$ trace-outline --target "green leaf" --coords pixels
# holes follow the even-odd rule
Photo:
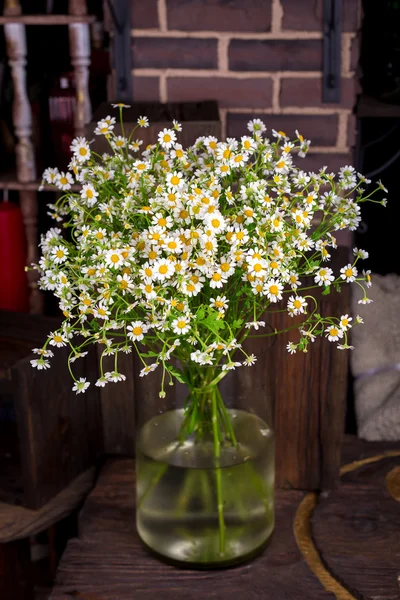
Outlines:
[[[334,282],[334,287],[337,292],[340,292],[341,290],[340,284],[337,281],[335,284]]]
[[[172,375],[181,383],[186,383],[186,382],[183,375],[181,371],[180,371],[174,367],[170,366],[168,366],[167,371]]]
[[[329,295],[331,290],[330,287],[331,286],[326,286],[323,292],[322,291],[322,295]]]
[[[237,329],[241,327],[243,323],[243,319],[237,319],[233,321],[232,326],[233,329]]]
[[[201,321],[205,316],[205,311],[203,307],[200,307],[196,315],[196,319],[199,321]]]

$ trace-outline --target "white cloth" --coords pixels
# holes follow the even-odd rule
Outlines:
[[[351,353],[351,366],[354,377],[355,406],[359,437],[369,440],[400,440],[400,276],[392,274],[383,276],[374,274],[372,278],[372,287],[367,290],[367,296],[373,300],[372,304],[365,305],[357,304],[364,294],[358,285],[352,285],[352,307],[353,319],[358,313],[364,320],[364,324],[356,325],[352,330],[352,344],[355,348]]]

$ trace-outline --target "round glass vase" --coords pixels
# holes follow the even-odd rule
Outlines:
[[[274,528],[274,435],[267,416],[270,410],[267,403],[252,393],[250,369],[243,369],[225,374],[208,367],[199,367],[190,373],[190,388],[179,384],[169,388],[164,399],[158,397],[159,377],[137,380],[136,393],[137,420],[136,455],[137,489],[136,521],[138,534],[147,547],[161,557],[177,564],[200,568],[212,568],[230,566],[247,560],[263,549]],[[219,385],[214,382],[222,376]]]

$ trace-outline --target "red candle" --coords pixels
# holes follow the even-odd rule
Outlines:
[[[9,202],[0,203],[0,309],[22,312],[28,312],[29,308],[29,299],[27,278],[25,270],[26,258],[26,249],[25,234],[22,215],[19,207]]]

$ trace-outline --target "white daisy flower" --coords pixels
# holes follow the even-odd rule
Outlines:
[[[326,335],[329,341],[333,342],[338,340],[343,337],[344,333],[343,330],[338,327],[334,325],[330,325],[332,326],[329,326],[325,329]]]
[[[169,149],[175,144],[176,140],[176,134],[174,130],[166,128],[159,132],[158,137],[158,141],[162,147],[168,150]]]
[[[57,179],[60,176],[59,172],[57,168],[47,168],[43,173],[42,177],[45,182],[49,184],[55,184]]]
[[[263,321],[252,321],[254,322],[249,322],[245,324],[245,328],[250,329],[252,328],[256,330],[259,330],[260,327],[265,327],[266,323]]]
[[[105,378],[110,382],[115,382],[124,381],[126,380],[126,376],[123,374],[116,371],[111,371],[113,372],[106,372],[105,374]]]
[[[147,117],[148,116],[139,116],[138,120],[137,118],[137,123],[141,128],[145,128],[149,127],[149,121]]]
[[[58,188],[65,191],[71,189],[71,187],[74,182],[72,175],[68,172],[60,172],[56,177],[55,183]]]
[[[268,282],[265,286],[265,292],[270,301],[274,303],[281,299],[282,299],[282,297],[283,285],[277,280],[272,279],[268,281]]]
[[[266,131],[266,127],[262,120],[261,120],[257,118],[250,120],[247,125],[247,128],[250,132],[255,133],[262,133]]]
[[[349,263],[349,264],[340,269],[341,277],[341,278],[347,282],[354,282],[358,274],[357,268]]]
[[[175,333],[179,335],[186,334],[190,329],[190,320],[184,317],[180,317],[172,321],[171,326],[171,328],[174,332]]]
[[[92,184],[84,184],[82,187],[80,194],[81,194],[81,198],[85,200],[87,202],[88,206],[94,206],[96,202],[96,198],[97,198],[99,194],[96,190]]]
[[[147,375],[152,372],[157,368],[159,363],[155,362],[157,363],[153,363],[150,365],[148,365],[141,370],[139,376],[142,377]]]
[[[55,264],[60,264],[66,261],[68,256],[69,251],[66,247],[59,245],[52,248],[51,253],[51,257]]]
[[[287,305],[289,314],[291,316],[293,316],[304,313],[306,312],[307,302],[303,297],[297,296],[290,296],[289,300]]]
[[[298,345],[293,342],[289,342],[286,347],[286,348],[290,354],[293,354],[297,352],[297,349]]]
[[[323,286],[321,285],[329,286],[334,279],[334,277],[332,269],[324,267],[318,270],[314,278],[315,283],[318,283],[318,285]]]
[[[148,329],[146,325],[141,321],[133,321],[127,328],[128,332],[127,335],[130,340],[135,341],[141,341],[144,337],[144,336]]]
[[[251,355],[247,356],[243,362],[243,365],[246,366],[250,366],[254,365],[257,359],[255,354],[249,354]]]
[[[222,296],[218,295],[214,300],[214,298],[210,298],[210,305],[214,308],[215,308],[219,311],[224,311],[228,308],[228,304],[229,302],[226,297],[227,296]]]
[[[343,331],[345,331],[352,327],[351,323],[352,319],[348,314],[344,314],[346,315],[342,315],[340,318],[339,324]]]
[[[52,332],[49,337],[49,341],[50,345],[58,347],[61,347],[66,346],[67,340],[67,339],[64,335],[57,332]]]
[[[71,390],[76,392],[76,394],[82,393],[85,393],[89,386],[90,386],[90,382],[86,382],[86,378],[81,377],[78,381],[75,382]]]
[[[70,147],[71,150],[74,154],[78,162],[82,163],[86,161],[90,158],[90,150],[88,141],[82,137],[78,137],[73,140]]]
[[[51,367],[49,361],[46,360],[42,358],[39,359],[34,359],[30,360],[30,363],[33,368],[37,368],[39,370],[45,370]]]
[[[168,173],[166,180],[168,185],[174,188],[178,189],[183,187],[185,182],[184,177],[182,173],[177,171],[175,171],[171,173]]]

